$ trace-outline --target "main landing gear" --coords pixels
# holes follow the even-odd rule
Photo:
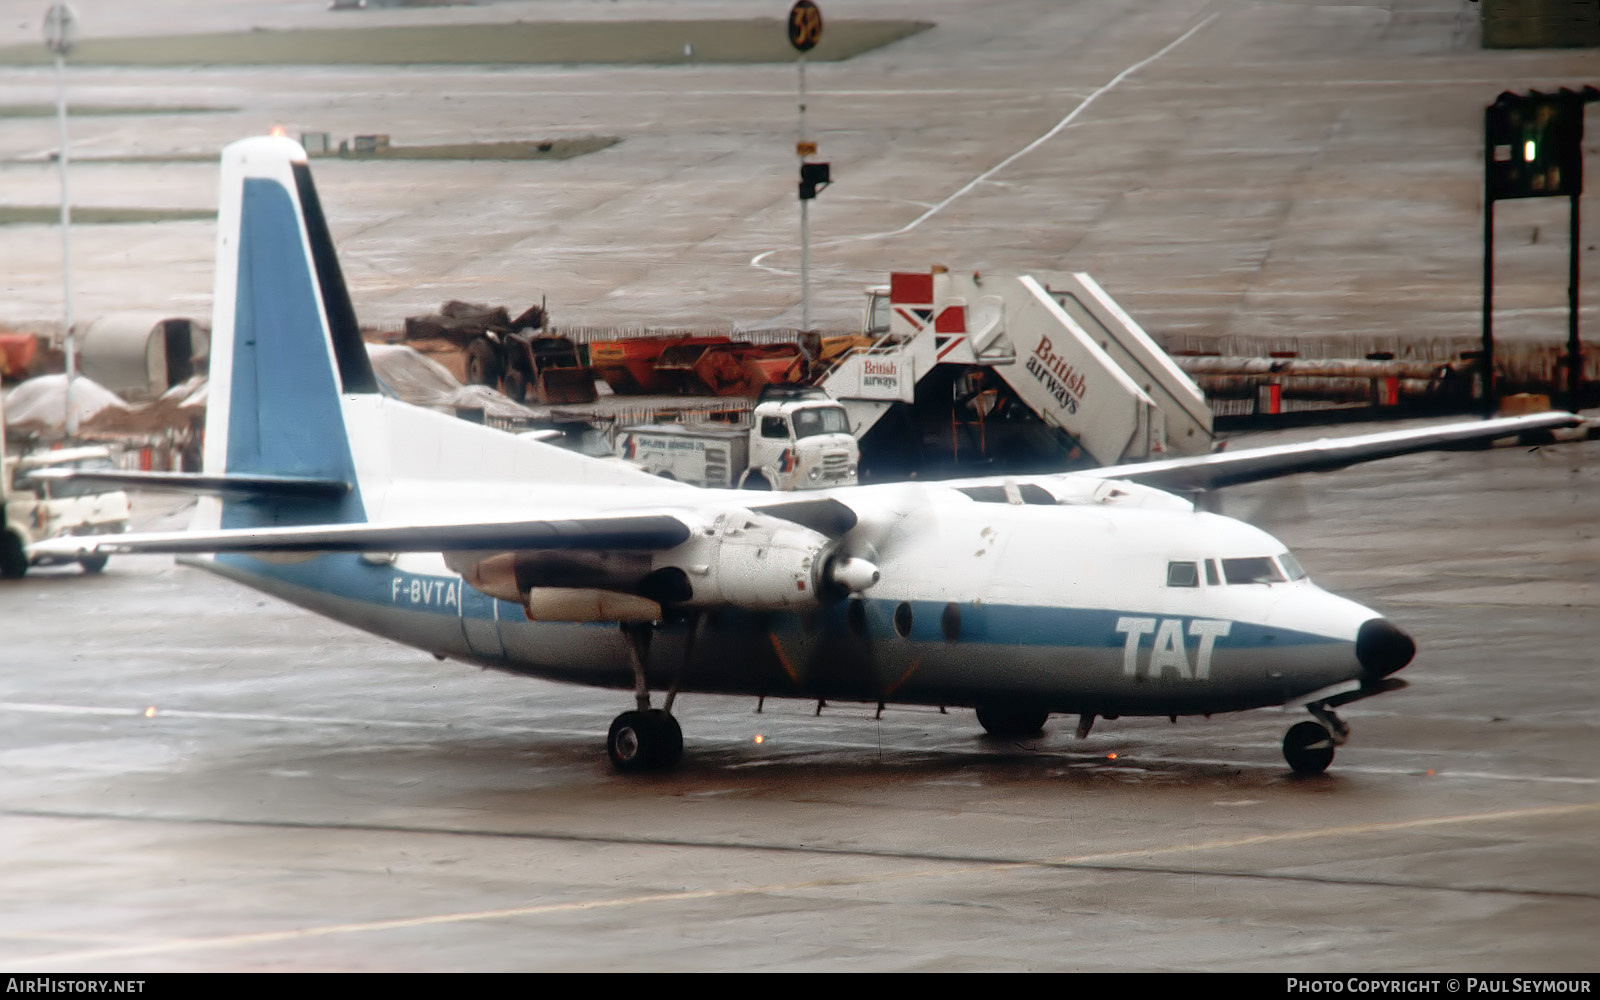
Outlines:
[[[1297,723],[1288,730],[1283,741],[1284,758],[1296,775],[1307,776],[1322,774],[1332,762],[1336,748],[1348,741],[1350,727],[1323,703],[1306,706],[1317,720]]]
[[[620,627],[629,644],[635,683],[636,709],[622,713],[611,723],[607,738],[607,756],[618,771],[631,772],[668,769],[677,763],[682,754],[683,742],[681,728],[671,713],[681,675],[675,676],[661,708],[652,708],[645,670],[653,628],[649,623],[625,623]],[[698,619],[691,621],[684,657],[684,664],[690,658]]]
[[[989,736],[997,738],[1024,738],[1040,734],[1048,718],[1048,712],[1029,708],[1006,706],[979,706],[976,710],[977,720]]]

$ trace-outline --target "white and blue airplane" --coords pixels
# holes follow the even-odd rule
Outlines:
[[[223,152],[209,403],[202,472],[100,475],[130,485],[175,487],[202,495],[189,531],[50,540],[33,548],[71,559],[126,552],[186,554],[211,571],[342,622],[438,655],[525,675],[635,692],[635,705],[610,725],[608,758],[623,771],[667,767],[682,755],[682,732],[670,711],[679,692],[968,707],[991,735],[1035,734],[1050,714],[1077,714],[1082,736],[1097,717],[1194,715],[1303,704],[1312,717],[1289,728],[1282,752],[1295,773],[1321,773],[1350,732],[1334,709],[1405,685],[1393,675],[1413,659],[1413,639],[1377,612],[1317,588],[1281,542],[1242,522],[1202,511],[1176,493],[1577,424],[1573,413],[1506,418],[1062,474],[847,487],[799,495],[694,488],[408,405],[388,394],[369,363],[302,148],[286,138],[262,137],[236,142]]]

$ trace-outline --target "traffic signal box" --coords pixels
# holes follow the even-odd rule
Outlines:
[[[1581,146],[1585,102],[1594,99],[1594,89],[1586,87],[1583,93],[1566,90],[1552,94],[1533,91],[1526,95],[1503,93],[1486,110],[1486,189],[1490,200],[1581,195],[1582,186]]]

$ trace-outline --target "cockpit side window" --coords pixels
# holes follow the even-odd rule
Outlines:
[[[1247,558],[1222,559],[1223,570],[1228,584],[1267,584],[1277,582],[1283,582],[1285,578],[1275,562],[1269,557],[1247,557]]]
[[[1290,552],[1285,552],[1277,558],[1289,580],[1296,581],[1303,579],[1308,575],[1296,558]]]
[[[1221,584],[1221,578],[1217,560],[1215,559],[1209,559],[1205,561],[1206,573],[1206,581],[1209,586],[1216,586]]]
[[[1195,562],[1168,562],[1167,577],[1167,586],[1192,588],[1198,586],[1198,568]]]

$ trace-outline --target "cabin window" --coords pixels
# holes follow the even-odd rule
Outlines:
[[[1299,562],[1291,553],[1285,552],[1279,557],[1279,561],[1289,580],[1295,581],[1306,578],[1307,574]]]
[[[960,638],[961,622],[960,609],[956,603],[952,602],[947,604],[941,617],[941,628],[945,639],[953,642]]]
[[[1221,581],[1220,571],[1216,559],[1209,559],[1205,561],[1206,573],[1206,583],[1210,586],[1215,586],[1220,585]]]
[[[761,437],[766,438],[788,439],[790,435],[787,420],[781,416],[766,416],[761,419]]]
[[[900,602],[893,613],[893,622],[896,632],[902,637],[908,637],[911,631],[913,618],[912,609],[908,602]]]
[[[1275,562],[1270,557],[1250,557],[1244,558],[1222,559],[1222,565],[1228,584],[1267,584],[1275,582],[1283,582],[1285,578]]]
[[[1195,562],[1168,562],[1167,577],[1167,586],[1191,588],[1198,586],[1198,568]]]

